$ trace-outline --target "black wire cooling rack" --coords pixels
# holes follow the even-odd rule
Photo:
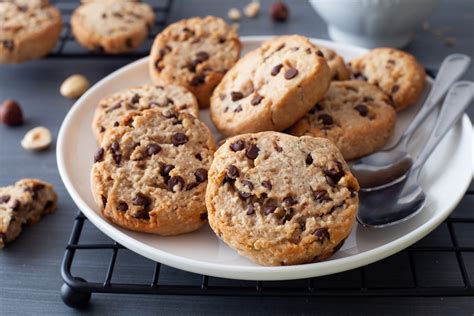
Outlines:
[[[474,238],[472,233],[474,226],[474,215],[472,211],[474,199],[474,187],[473,185],[453,214],[432,233],[416,244],[393,256],[373,264],[346,272],[328,276],[301,280],[276,282],[272,281],[240,281],[223,279],[179,271],[156,262],[150,262],[149,270],[140,269],[139,274],[147,277],[147,281],[139,282],[114,282],[114,272],[122,252],[129,251],[136,259],[145,260],[137,254],[132,253],[116,242],[99,243],[81,242],[84,226],[89,220],[80,212],[76,217],[63,260],[61,270],[64,283],[61,289],[61,297],[67,305],[77,308],[88,305],[92,293],[143,294],[197,296],[255,296],[332,297],[425,297],[474,296],[474,290],[470,282],[474,277]],[[106,273],[101,280],[87,281],[80,275],[73,275],[72,268],[76,257],[80,252],[101,251]],[[179,282],[169,280],[168,276],[177,272],[185,274]]]
[[[81,58],[85,57],[90,58],[115,58],[113,57],[124,58],[129,57],[134,59],[148,55],[150,49],[154,38],[167,24],[172,5],[173,0],[158,0],[142,1],[151,5],[155,13],[155,23],[149,33],[147,38],[139,48],[133,52],[124,54],[103,54],[99,52],[92,52],[80,46],[75,40],[70,28],[70,18],[74,10],[79,6],[80,2],[79,0],[55,0],[49,1],[56,6],[60,11],[63,19],[63,29],[59,41],[55,48],[46,58]]]

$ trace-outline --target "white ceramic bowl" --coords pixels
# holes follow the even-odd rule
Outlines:
[[[311,4],[328,25],[328,31],[331,38],[336,41],[368,48],[381,47],[404,47],[411,39],[417,26],[432,13],[439,0],[310,0]]]

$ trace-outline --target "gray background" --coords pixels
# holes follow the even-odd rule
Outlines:
[[[47,59],[14,66],[0,65],[0,100],[11,98],[19,100],[26,115],[26,122],[23,126],[15,128],[0,127],[0,185],[7,185],[25,177],[37,177],[53,183],[56,187],[60,198],[58,211],[53,216],[47,216],[40,224],[27,228],[18,240],[0,252],[0,315],[23,314],[43,314],[47,315],[77,313],[63,304],[59,296],[59,289],[62,283],[59,271],[62,257],[77,209],[62,184],[57,170],[54,147],[43,153],[31,153],[21,149],[20,140],[26,131],[38,125],[48,126],[56,137],[63,118],[74,103],[60,96],[59,87],[64,78],[73,73],[82,73],[94,82],[132,60],[123,58],[115,58],[109,60]],[[105,314],[124,314],[189,313],[206,314],[210,313],[255,314],[267,313],[278,314],[307,314],[321,312],[343,314],[365,314],[369,313],[398,314],[474,314],[474,299],[469,297],[445,298],[340,298],[314,299],[278,298],[188,297],[166,296],[94,295],[90,306],[85,312]],[[442,1],[430,20],[431,27],[457,39],[455,47],[446,47],[442,39],[420,27],[413,42],[405,49],[415,55],[425,67],[437,69],[444,56],[454,52],[464,53],[474,57],[474,41],[472,29],[474,25],[474,1],[468,0]],[[270,1],[263,1],[261,16],[254,20],[245,19],[240,25],[240,35],[292,34],[296,33],[319,38],[328,38],[325,25],[306,1],[289,1],[292,18],[285,24],[274,24],[266,17]],[[241,7],[248,1],[227,1],[209,0],[195,1],[175,0],[169,21],[197,15],[203,16],[209,14],[225,17],[229,7]],[[113,281],[134,282],[144,282],[150,280],[152,263],[131,253],[125,252],[120,258]],[[96,251],[84,256],[78,256],[73,272],[90,280],[102,280],[110,253]],[[373,272],[371,279],[376,284],[391,284],[404,281],[397,275],[404,267],[398,263],[403,261],[401,253],[383,261],[384,266],[372,265],[367,270]],[[425,274],[434,276],[446,284],[457,284],[459,277],[454,263],[452,270],[438,267],[449,267],[452,257],[443,262],[439,259],[419,258],[426,267],[422,269]],[[165,279],[160,281],[171,283],[199,282],[199,276],[164,267]],[[444,225],[421,242],[442,244],[450,238]],[[108,241],[107,237],[89,224],[85,228],[83,241]],[[358,277],[348,272],[331,277],[330,282],[350,282]],[[472,196],[464,199],[456,211],[465,213],[471,211],[474,200]],[[471,66],[464,79],[474,80],[474,70]],[[465,239],[472,241],[472,232],[465,226]],[[472,256],[467,258],[471,273],[474,260]],[[474,119],[474,108],[470,107],[469,116]],[[87,156],[76,159],[91,159]]]

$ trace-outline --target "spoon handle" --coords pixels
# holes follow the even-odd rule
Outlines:
[[[469,81],[461,81],[454,84],[449,91],[447,96],[443,104],[432,133],[430,136],[421,153],[411,169],[418,172],[441,140],[449,130],[460,118],[471,103],[473,97],[474,83]]]
[[[448,90],[448,89],[455,81],[459,79],[469,66],[471,59],[467,55],[461,54],[451,54],[445,58],[440,68],[429,94],[422,107],[401,137],[398,143],[407,143],[415,131],[428,116]]]

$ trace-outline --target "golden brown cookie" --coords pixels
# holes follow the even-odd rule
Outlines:
[[[352,60],[348,64],[352,72],[355,79],[364,80],[379,87],[383,91],[390,96],[397,112],[415,103],[419,98],[424,88],[426,77],[424,69],[411,54],[392,48],[376,48],[361,56]]]
[[[312,108],[316,102],[321,99],[329,86],[330,78],[330,71],[321,51],[306,38],[298,35],[278,37],[264,42],[261,47],[247,54],[229,71],[214,92],[211,101],[211,117],[218,130],[225,135],[235,135],[243,133],[273,130],[280,131],[292,125]]]
[[[135,50],[146,38],[150,30],[154,23],[155,17],[153,10],[148,4],[131,1],[89,1],[79,6],[74,12],[71,18],[71,23],[72,31],[77,41],[87,49],[103,53],[114,54],[129,52]]]
[[[39,58],[50,52],[55,46],[61,33],[62,23],[60,12],[46,0],[11,0],[7,1],[0,1],[0,63],[19,63],[30,60]]]
[[[396,113],[389,99],[379,88],[364,81],[352,80],[348,81],[333,81],[324,98],[313,107],[305,116],[289,129],[289,133],[298,136],[304,135],[328,138],[338,147],[346,160],[356,159],[379,150],[385,145],[392,135],[395,127],[396,119]]]
[[[272,266],[302,264],[326,259],[338,250],[349,234],[355,221],[358,205],[358,182],[352,175],[339,150],[327,139],[304,136],[300,138],[276,132],[263,132],[236,136],[227,140],[216,152],[209,173],[209,180],[206,196],[209,222],[213,230],[222,240],[241,254],[260,264]]]
[[[145,111],[130,113],[122,119],[121,125],[106,132],[100,147],[95,156],[91,177],[93,195],[104,216],[119,226],[132,230],[163,235],[174,235],[194,231],[206,223],[207,215],[205,204],[205,194],[208,172],[216,145],[207,127],[195,117],[185,112],[177,112],[171,109],[162,110],[154,108]]]
[[[234,28],[228,25],[220,18],[209,16],[203,18],[197,17],[179,21],[170,25],[155,38],[150,55],[149,72],[152,79],[156,84],[170,83],[184,86],[195,95],[201,108],[208,107],[211,94],[224,75],[238,60],[241,46],[238,34]]]

